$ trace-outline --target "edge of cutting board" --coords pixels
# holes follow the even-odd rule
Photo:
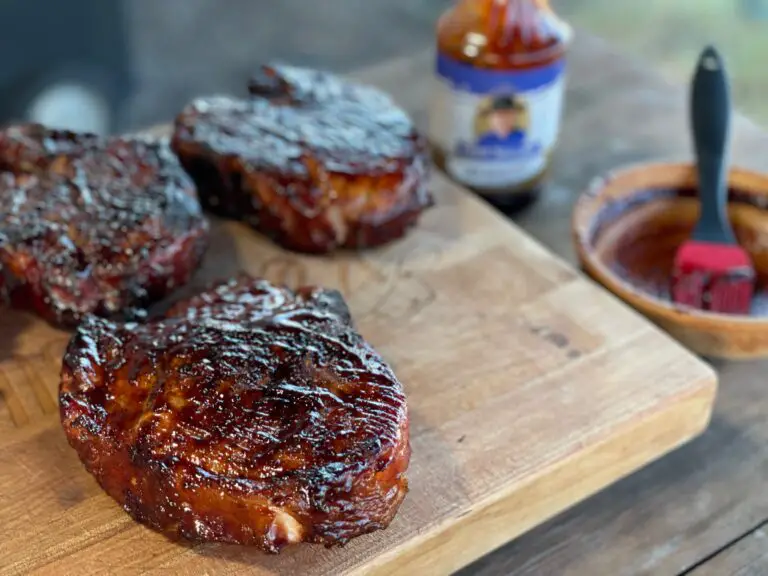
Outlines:
[[[358,573],[370,576],[388,576],[395,573],[412,574],[447,574],[462,568],[566,510],[692,440],[706,430],[711,419],[717,388],[717,376],[712,369],[708,377],[700,379],[690,393],[664,409],[656,411],[626,427],[605,441],[578,452],[546,469],[522,485],[513,486],[464,514],[460,521],[435,530],[419,539],[413,539],[406,546],[380,556]]]

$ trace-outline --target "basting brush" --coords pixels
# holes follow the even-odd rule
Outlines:
[[[684,243],[676,253],[672,282],[672,298],[677,303],[709,311],[728,314],[749,314],[755,279],[755,271],[749,255],[738,243],[728,218],[727,155],[731,107],[728,81],[722,58],[714,47],[707,47],[701,54],[692,82],[691,99],[691,124],[697,161],[700,216],[690,239]]]

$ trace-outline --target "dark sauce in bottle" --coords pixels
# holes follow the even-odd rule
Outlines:
[[[513,213],[527,206],[537,199],[548,172],[558,134],[564,94],[565,55],[571,32],[570,28],[553,13],[546,0],[462,0],[440,18],[437,29],[437,79],[431,100],[429,130],[436,164],[457,181],[477,193],[493,205],[507,213]]]

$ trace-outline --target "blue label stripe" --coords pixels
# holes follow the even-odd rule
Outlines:
[[[544,67],[527,70],[492,70],[477,68],[439,53],[437,59],[437,74],[450,83],[455,89],[478,94],[487,94],[501,92],[524,92],[534,90],[550,84],[561,76],[565,67],[565,62],[562,58]]]

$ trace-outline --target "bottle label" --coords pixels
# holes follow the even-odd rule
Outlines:
[[[445,154],[447,172],[462,182],[476,188],[499,189],[510,188],[530,180],[544,172],[558,136],[564,93],[564,58],[545,66],[528,70],[492,70],[477,68],[439,53],[429,121],[430,138]]]

